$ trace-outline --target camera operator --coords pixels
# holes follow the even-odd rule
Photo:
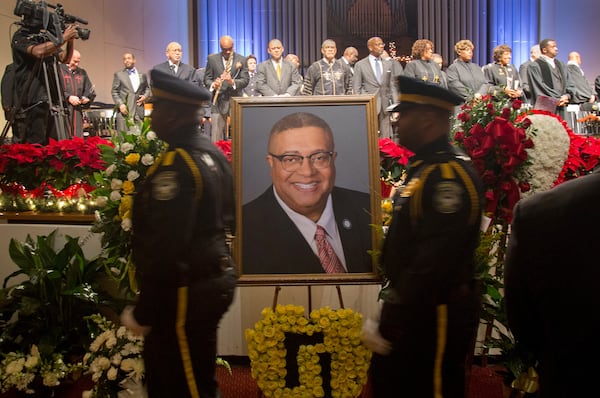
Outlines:
[[[48,76],[44,69],[42,62],[51,67],[57,58],[62,64],[71,58],[73,50],[73,42],[78,36],[78,27],[74,24],[67,25],[62,33],[62,40],[53,40],[44,33],[41,25],[29,23],[24,19],[19,29],[14,33],[11,44],[15,74],[15,98],[20,104],[14,119],[12,127],[13,133],[13,142],[18,143],[30,142],[44,144],[48,143],[48,137],[58,138],[50,110],[49,95],[45,81]]]

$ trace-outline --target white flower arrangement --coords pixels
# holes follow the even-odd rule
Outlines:
[[[521,198],[526,197],[538,192],[547,190],[554,186],[556,180],[563,167],[568,155],[570,146],[570,139],[568,134],[563,125],[554,117],[542,114],[533,114],[527,116],[531,122],[531,129],[535,129],[535,134],[531,134],[530,137],[534,143],[533,147],[527,150],[530,163],[526,170],[529,175],[529,179],[531,186],[531,190],[526,192],[521,192]]]
[[[57,353],[52,355],[50,360],[43,361],[37,345],[32,345],[29,353],[27,354],[20,352],[11,352],[7,354],[0,364],[0,391],[5,392],[13,388],[19,391],[23,391],[27,394],[35,394],[36,390],[33,385],[36,380],[41,380],[41,384],[46,387],[57,387],[65,377],[80,367],[80,364],[69,365],[65,364],[62,355]]]
[[[141,354],[143,349],[143,337],[135,335],[123,326],[117,326],[100,315],[93,315],[88,318],[95,324],[90,325],[90,329],[97,328],[97,335],[90,345],[89,350],[84,356],[83,365],[86,373],[90,374],[95,385],[94,389],[84,392],[83,398],[104,397],[115,397],[119,390],[124,389],[138,388],[143,390],[144,364]],[[139,391],[136,396],[143,395],[143,391]]]

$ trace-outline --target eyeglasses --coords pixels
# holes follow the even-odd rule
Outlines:
[[[332,151],[318,151],[307,156],[286,154],[282,155],[277,155],[269,153],[270,156],[278,160],[281,164],[284,170],[289,172],[293,172],[299,169],[302,165],[305,158],[308,159],[311,166],[317,169],[323,169],[329,167],[332,159],[337,153]]]

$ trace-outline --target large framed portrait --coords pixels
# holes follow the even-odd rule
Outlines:
[[[231,110],[232,152],[236,189],[236,230],[233,246],[234,259],[240,268],[240,284],[269,285],[298,285],[375,283],[379,280],[376,260],[380,245],[381,207],[376,105],[374,95],[349,96],[271,97],[233,98]]]

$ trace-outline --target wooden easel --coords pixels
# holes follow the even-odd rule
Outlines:
[[[312,285],[307,285],[308,301],[308,313],[312,312]],[[275,310],[277,303],[279,293],[281,290],[281,286],[277,285],[279,286],[275,286],[274,294],[273,298],[272,309]],[[337,291],[338,299],[340,304],[340,308],[345,308],[341,291],[340,285],[335,285]]]

